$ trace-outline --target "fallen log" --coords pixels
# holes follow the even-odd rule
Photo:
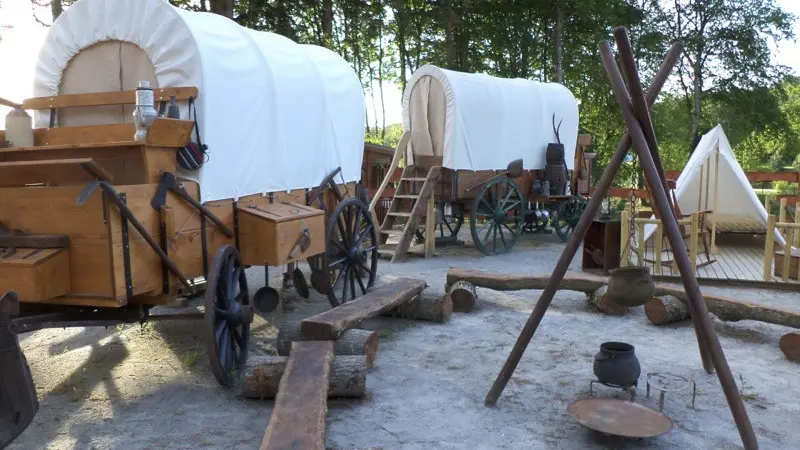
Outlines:
[[[279,384],[285,370],[288,358],[284,356],[251,356],[248,360],[243,376],[242,391],[242,396],[246,398],[273,399],[277,396]],[[361,398],[366,394],[367,358],[363,355],[352,355],[350,356],[335,356],[332,361],[329,375],[328,398]]]
[[[534,289],[544,289],[552,276],[552,273],[528,275],[507,275],[468,269],[449,268],[447,276],[447,285],[451,286],[460,281],[466,281],[478,287],[482,287],[500,291]],[[607,283],[606,277],[584,273],[567,272],[559,285],[559,289],[578,291],[590,294]]]
[[[372,317],[379,315],[384,312],[395,309],[420,294],[427,286],[426,281],[407,278],[399,278],[381,286],[374,290],[362,296],[329,310],[302,320],[301,329],[305,338],[311,340],[335,340],[345,331]]]
[[[419,320],[442,323],[448,321],[454,309],[453,304],[449,297],[420,294],[420,295],[392,310],[382,313],[381,316],[394,317],[400,317],[415,320]]]
[[[708,311],[717,316],[720,320],[733,322],[743,320],[752,320],[795,328],[800,328],[800,313],[748,303],[722,296],[703,294]],[[498,274],[480,271],[450,268],[447,275],[447,284],[451,285],[458,281],[464,280],[468,281],[476,286],[500,290],[544,289],[552,274],[526,275],[514,275]],[[600,287],[607,284],[607,277],[585,273],[568,272],[559,286],[560,289],[591,293]],[[683,302],[687,302],[687,296],[683,289],[664,283],[655,283],[655,297],[671,295],[679,299]]]
[[[800,362],[800,333],[795,332],[791,332],[781,337],[779,342],[779,346],[781,350],[788,359],[795,362]]]
[[[462,280],[454,283],[450,286],[445,295],[450,297],[453,305],[453,312],[463,312],[467,313],[473,310],[477,297],[476,287],[472,283]]]
[[[368,330],[356,329],[350,329],[341,334],[334,342],[334,355],[338,356],[359,355],[366,355],[367,367],[371,368],[376,358],[379,347],[379,336],[377,332]],[[284,319],[280,324],[276,341],[277,353],[281,356],[289,356],[292,342],[303,341],[309,341],[303,335],[301,328],[301,322],[297,320]]]
[[[678,298],[672,295],[664,295],[666,296],[656,297],[648,301],[644,306],[646,316],[651,323],[655,325],[663,325],[684,320],[690,317],[688,305]]]
[[[325,450],[325,423],[330,371],[333,358],[333,343],[329,341],[314,341],[310,342],[294,342],[279,384],[277,397],[259,450],[279,450],[292,448],[314,450]]]
[[[629,308],[615,303],[607,294],[607,286],[602,286],[589,295],[589,301],[605,314],[614,315],[625,315],[629,310]]]

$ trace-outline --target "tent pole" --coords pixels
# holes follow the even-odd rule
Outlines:
[[[720,381],[745,449],[749,450],[758,449],[758,442],[738,388],[714,329],[696,277],[691,266],[676,218],[670,211],[666,192],[662,189],[654,189],[653,194],[654,206],[661,211],[669,241],[674,250],[674,258],[679,267],[696,332],[700,335],[701,355],[706,346],[710,353]],[[604,67],[611,84],[620,110],[633,141],[634,147],[640,158],[646,177],[652,180],[658,180],[658,173],[644,137],[642,129],[633,112],[632,104],[608,41],[602,41],[599,46]]]
[[[706,162],[706,174],[705,195],[704,208],[701,210],[708,210],[709,206],[709,196],[711,184],[710,171],[711,162],[710,157]]]
[[[719,166],[719,142],[716,143],[715,160],[715,174],[714,193],[713,202],[714,202],[712,214],[712,223],[711,240],[712,254],[716,256],[718,252],[716,244],[717,212],[718,210]]]

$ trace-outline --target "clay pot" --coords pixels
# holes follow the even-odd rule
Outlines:
[[[638,360],[635,354],[635,349],[632,345],[622,342],[606,342],[600,345],[600,350],[595,356],[593,366],[593,371],[598,380],[603,383],[611,385],[624,387],[631,386],[636,384],[641,373],[641,368]]]
[[[641,306],[651,299],[655,293],[655,287],[651,276],[649,267],[643,266],[627,266],[609,270],[610,275],[607,290],[607,294],[612,301],[622,306],[631,307]]]

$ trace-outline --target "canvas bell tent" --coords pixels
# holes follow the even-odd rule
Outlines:
[[[352,67],[336,53],[323,47],[298,44],[280,35],[248,29],[227,18],[212,13],[192,12],[173,7],[165,0],[80,0],[72,5],[54,23],[40,52],[35,73],[34,95],[38,97],[93,92],[132,90],[144,79],[157,88],[195,86],[200,92],[195,104],[201,139],[209,146],[209,159],[199,171],[181,174],[200,181],[202,202],[317,186],[328,173],[340,166],[345,182],[359,180],[363,153],[365,105],[362,87]],[[132,122],[132,107],[83,108],[67,109],[58,112],[59,125],[87,125]],[[36,127],[48,127],[49,116],[46,112],[36,116]],[[181,119],[196,117],[186,104],[181,106]]]
[[[565,149],[564,158],[568,169],[573,169],[579,121],[577,100],[565,86],[557,83],[541,83],[523,79],[505,79],[482,74],[466,73],[443,69],[427,64],[417,70],[409,81],[402,98],[404,131],[410,132],[410,144],[406,155],[408,163],[413,165],[414,155],[441,156],[443,167],[455,170],[504,170],[509,162],[522,157],[525,170],[545,169],[545,154],[548,143],[556,142],[553,120],[555,114],[555,126],[560,124],[559,135]]]
[[[714,232],[719,233],[729,232],[762,233],[766,231],[768,214],[757,197],[743,170],[737,161],[721,125],[717,125],[714,129],[704,135],[676,181],[675,194],[680,211],[685,214],[702,211],[711,211],[706,220]],[[647,225],[645,231],[645,240],[649,239],[655,230],[655,225]],[[775,242],[782,246],[785,240],[776,229],[775,234]]]

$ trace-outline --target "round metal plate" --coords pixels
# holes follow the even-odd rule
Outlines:
[[[270,313],[276,309],[280,303],[280,295],[276,289],[266,286],[257,290],[253,298],[253,304],[258,311],[264,314]]]
[[[608,434],[627,437],[644,438],[659,436],[672,430],[673,423],[669,417],[662,413],[642,405],[624,400],[612,398],[588,398],[575,401],[568,406],[568,413],[581,424],[591,429]]]
[[[303,273],[299,268],[295,268],[293,272],[293,281],[296,292],[304,299],[308,299],[310,294],[307,282]]]

